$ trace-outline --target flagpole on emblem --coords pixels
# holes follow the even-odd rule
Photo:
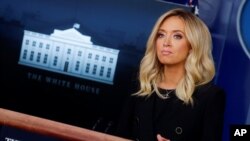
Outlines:
[[[80,28],[80,24],[76,23],[74,23],[73,28],[78,29]]]

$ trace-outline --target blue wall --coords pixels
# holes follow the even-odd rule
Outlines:
[[[221,0],[220,2],[216,2],[212,3],[213,0],[210,0],[210,3],[215,4],[213,8],[208,9],[207,7],[201,7],[201,16],[208,24],[213,36],[214,54],[217,70],[216,83],[224,88],[227,94],[227,101],[225,114],[224,139],[222,140],[229,141],[229,133],[230,125],[235,124],[249,124],[250,122],[249,110],[250,98],[250,60],[249,56],[250,40],[250,32],[248,26],[250,25],[249,21],[250,21],[249,13],[250,9],[250,2],[246,0],[237,0],[239,1],[231,0]],[[211,19],[210,10],[213,15]],[[214,13],[215,10],[218,13]]]

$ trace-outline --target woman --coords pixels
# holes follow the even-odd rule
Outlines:
[[[156,23],[148,40],[146,52],[141,62],[139,74],[140,87],[139,91],[130,97],[122,113],[117,135],[135,140],[148,141],[155,141],[153,140],[163,141],[221,141],[223,125],[223,120],[225,100],[225,94],[223,90],[212,83],[212,80],[215,74],[215,69],[211,51],[212,42],[210,33],[206,25],[197,17],[191,13],[182,9],[173,9],[162,15]]]

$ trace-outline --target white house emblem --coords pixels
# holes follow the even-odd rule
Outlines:
[[[49,35],[44,34],[26,30],[24,30],[24,33],[21,51],[20,53],[19,64],[27,66],[50,71],[63,74],[77,77],[95,81],[112,85],[116,68],[119,50],[92,44],[90,36],[82,35],[79,31],[75,30],[81,26],[78,24],[74,24],[74,28],[72,28],[65,30],[59,30],[55,29],[53,33]]]

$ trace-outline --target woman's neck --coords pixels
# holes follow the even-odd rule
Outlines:
[[[164,69],[164,77],[160,83],[157,85],[161,88],[168,89],[175,89],[180,81],[184,76],[185,72],[185,68],[183,67],[165,66]]]

